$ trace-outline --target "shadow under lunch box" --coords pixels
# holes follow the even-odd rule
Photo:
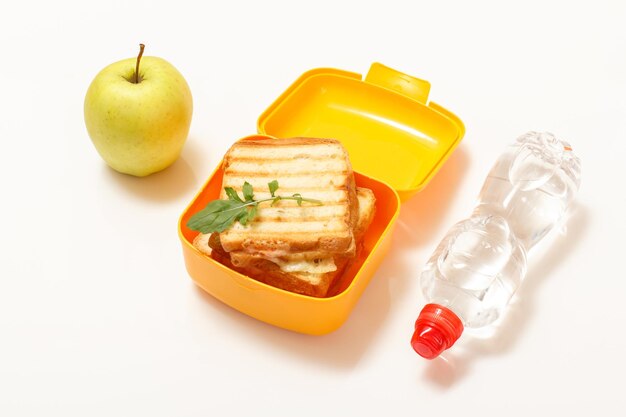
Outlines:
[[[333,138],[342,142],[350,156],[357,186],[372,189],[376,198],[376,214],[364,238],[364,249],[340,278],[335,295],[319,298],[289,292],[260,282],[232,270],[198,251],[192,243],[197,233],[185,225],[190,217],[220,195],[223,173],[221,163],[180,217],[178,227],[187,271],[197,285],[216,298],[245,314],[279,327],[302,333],[319,335],[334,331],[344,323],[390,248],[392,231],[399,212],[401,203],[423,188],[458,145],[464,134],[464,126],[459,118],[439,105],[427,101],[430,88],[429,83],[375,63],[364,78],[359,74],[335,69],[321,68],[306,72],[287,89],[258,119],[258,135],[269,140],[292,137],[310,137]]]

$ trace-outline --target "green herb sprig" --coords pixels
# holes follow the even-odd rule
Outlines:
[[[228,198],[227,200],[214,200],[208,203],[206,207],[193,215],[187,223],[187,227],[205,234],[215,232],[222,232],[227,229],[236,221],[245,226],[254,219],[257,214],[259,204],[263,202],[271,202],[272,206],[281,200],[295,200],[300,207],[303,202],[311,203],[317,205],[322,205],[321,201],[302,197],[300,193],[293,194],[292,196],[279,196],[275,194],[279,187],[278,181],[275,180],[268,183],[268,187],[271,197],[259,200],[254,200],[253,186],[246,181],[242,188],[243,200],[239,195],[232,187],[223,187]]]

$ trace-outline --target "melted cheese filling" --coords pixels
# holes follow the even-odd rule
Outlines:
[[[322,258],[309,260],[303,259],[286,261],[276,258],[270,258],[269,260],[276,264],[285,272],[291,273],[294,272],[303,272],[317,274],[321,274],[336,271],[337,268],[332,257]]]

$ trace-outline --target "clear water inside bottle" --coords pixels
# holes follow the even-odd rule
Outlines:
[[[466,327],[481,327],[494,321],[499,317],[521,281],[525,273],[526,263],[525,251],[510,230],[505,220],[498,216],[477,216],[456,224],[440,245],[422,273],[421,284],[423,292],[429,301],[451,308],[459,317]]]
[[[552,229],[558,224],[574,197],[580,182],[580,164],[567,143],[556,139],[552,134],[530,132],[517,140],[499,159],[488,175],[479,196],[476,214],[497,214],[505,218],[516,236],[528,251]]]
[[[479,195],[478,204],[472,216],[454,226],[440,244],[428,262],[421,276],[422,291],[428,301],[450,308],[462,321],[465,327],[481,327],[491,323],[500,317],[526,274],[526,253],[559,223],[576,192],[580,182],[580,164],[567,143],[559,140],[549,133],[530,132],[517,140],[498,160],[490,172]]]

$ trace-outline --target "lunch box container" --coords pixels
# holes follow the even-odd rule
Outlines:
[[[430,85],[427,81],[409,76],[375,62],[364,78],[359,74],[331,68],[320,68],[305,72],[258,117],[258,136],[271,140],[292,137],[310,137],[333,138],[342,142],[350,156],[357,186],[372,189],[376,198],[376,214],[365,236],[363,250],[342,276],[329,297],[320,298],[297,294],[262,283],[232,270],[198,251],[192,243],[198,232],[188,229],[186,224],[190,217],[220,195],[223,173],[221,162],[180,217],[178,227],[187,271],[196,284],[214,297],[245,314],[279,327],[302,333],[320,335],[334,331],[344,323],[389,250],[393,228],[399,213],[401,204],[425,186],[457,146],[464,134],[464,125],[458,117],[441,106],[428,100]]]

